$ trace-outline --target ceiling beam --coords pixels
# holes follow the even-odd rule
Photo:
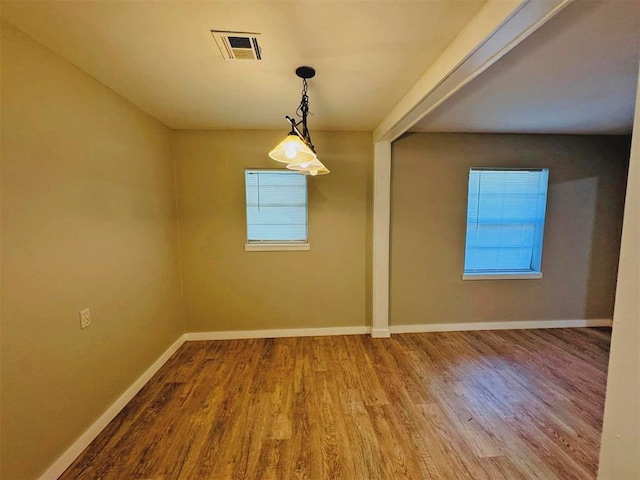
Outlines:
[[[392,141],[396,139],[507,53],[574,0],[489,0],[478,13],[420,78],[403,98],[397,104],[374,131],[374,141]]]

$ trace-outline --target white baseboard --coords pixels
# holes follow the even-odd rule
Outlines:
[[[347,335],[361,335],[371,333],[371,327],[367,326],[355,326],[351,327],[304,328],[294,329],[243,330],[237,331],[194,332],[185,334],[186,341],[221,340],[244,339],[270,338],[293,337],[324,336]]]
[[[256,330],[227,331],[193,332],[184,335],[186,341],[197,341],[270,338],[345,335],[357,335],[370,334],[375,338],[388,338],[391,334],[406,333],[487,330],[562,328],[591,327],[612,327],[612,319],[592,319],[590,320],[553,320],[531,321],[516,321],[469,323],[432,324],[398,325],[392,325],[387,329],[378,329],[367,326],[340,327]]]
[[[371,334],[372,338],[389,338],[391,334],[391,332],[389,328],[372,328],[371,330]]]
[[[591,327],[612,327],[612,319],[590,319],[588,320],[556,320],[522,321],[489,322],[473,323],[430,324],[400,325],[390,325],[390,331],[392,334],[405,333],[414,333],[437,332],[490,330],[531,329],[564,328]]]
[[[40,478],[40,480],[55,480],[65,471],[82,452],[114,418],[178,349],[185,341],[184,335],[182,335],[121,395],[73,444],[58,458]]]

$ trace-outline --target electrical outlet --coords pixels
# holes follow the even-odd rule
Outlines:
[[[83,329],[89,326],[90,326],[91,322],[90,315],[90,310],[88,307],[87,309],[81,310],[80,313],[80,323],[81,329]]]

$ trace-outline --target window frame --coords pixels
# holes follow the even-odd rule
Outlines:
[[[244,173],[245,195],[245,251],[306,251],[310,250],[309,235],[309,219],[308,188],[308,180],[306,176],[294,171],[279,169],[257,168],[245,168]],[[306,240],[249,240],[249,215],[247,201],[247,172],[269,172],[290,175],[298,175],[304,179],[305,193],[305,234]]]
[[[471,167],[468,172],[466,204],[467,210],[465,229],[463,271],[462,280],[505,280],[528,279],[540,279],[543,277],[542,268],[542,254],[544,239],[544,232],[546,220],[546,210],[548,199],[548,191],[549,169],[541,167],[529,168],[491,167]],[[468,228],[469,218],[468,210],[470,201],[469,194],[469,181],[473,171],[484,171],[489,171],[502,172],[513,171],[536,172],[545,172],[546,176],[546,180],[544,206],[540,223],[540,231],[534,234],[540,236],[539,247],[535,244],[531,247],[534,251],[537,247],[539,251],[535,262],[540,267],[536,270],[533,265],[534,261],[532,257],[532,266],[530,270],[506,270],[466,271],[467,258]]]

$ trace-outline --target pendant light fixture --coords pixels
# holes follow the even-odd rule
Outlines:
[[[296,69],[296,75],[303,80],[302,99],[295,114],[302,119],[298,121],[288,116],[285,117],[291,123],[291,130],[285,139],[276,146],[269,154],[273,160],[287,164],[287,168],[291,170],[297,171],[302,174],[315,176],[329,173],[329,170],[322,164],[318,158],[308,130],[307,119],[309,108],[309,104],[307,92],[308,87],[307,80],[315,76],[315,69],[308,66],[301,66]]]

